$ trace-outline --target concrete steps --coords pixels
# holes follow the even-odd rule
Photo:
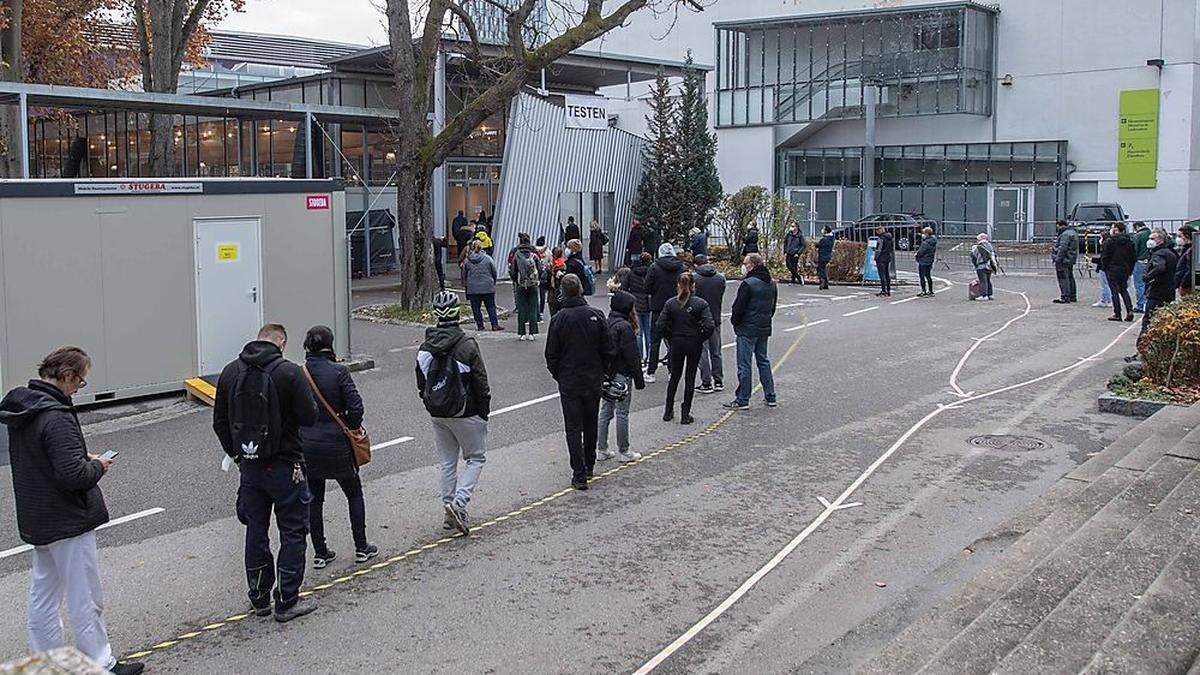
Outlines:
[[[1067,476],[1046,495],[996,530],[1020,535],[989,566],[929,612],[915,620],[860,670],[869,673],[946,673],[1187,672],[1200,650],[1200,407],[1163,409]]]

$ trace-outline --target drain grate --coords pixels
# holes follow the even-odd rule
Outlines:
[[[999,450],[1020,451],[1029,451],[1045,449],[1051,447],[1049,443],[1033,437],[1010,435],[982,435],[970,438],[968,442],[974,446]]]

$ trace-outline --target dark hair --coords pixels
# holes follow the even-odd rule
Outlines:
[[[615,282],[620,285],[623,285],[631,272],[631,270],[628,266],[623,266],[616,271],[612,277]]]
[[[693,257],[693,261],[696,266],[704,265],[708,263],[708,256],[704,254],[699,254]]]
[[[536,241],[536,246],[540,247],[544,247],[546,244],[546,240],[545,236],[539,236]]]
[[[90,358],[83,349],[73,346],[65,346],[56,349],[46,356],[38,366],[38,374],[40,378],[61,381],[68,375],[73,374],[82,378],[86,372],[90,370],[92,363]]]
[[[1135,229],[1139,229],[1147,227],[1146,223],[1142,221],[1137,221],[1133,224]]]
[[[530,244],[530,236],[525,233],[518,233],[518,240],[519,244],[523,244],[527,245]]]
[[[1123,222],[1118,221],[1112,223],[1112,227],[1116,229],[1119,233],[1123,233],[1127,231],[1126,224]]]
[[[1065,220],[1060,219],[1056,222],[1056,226],[1061,227],[1067,227],[1069,223]]]
[[[260,340],[268,340],[274,336],[281,336],[286,342],[287,338],[287,333],[286,329],[283,325],[276,323],[267,323],[259,330],[257,337]]]
[[[317,354],[323,352],[332,352],[334,347],[334,336],[333,332],[329,327],[322,325],[318,325],[309,329],[304,340],[303,346],[307,354]]]
[[[572,273],[568,273],[562,277],[559,283],[559,287],[562,292],[564,298],[579,297],[582,293],[582,287],[581,282],[578,276]]]
[[[561,258],[563,255],[563,250],[562,246],[555,246],[552,250],[553,257],[557,258]]]
[[[1193,239],[1196,228],[1189,224],[1185,224],[1177,231],[1189,240]]]
[[[649,263],[653,261],[653,256],[648,252],[642,252],[638,258],[639,262],[644,263]]]
[[[824,233],[831,233],[833,228],[829,225],[824,225],[822,229]]]

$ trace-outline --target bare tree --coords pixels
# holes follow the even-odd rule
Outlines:
[[[606,14],[603,0],[554,0],[551,17],[537,11],[545,8],[545,0],[385,0],[390,50],[399,111],[396,169],[398,199],[397,212],[400,231],[401,307],[412,310],[425,304],[435,286],[431,241],[432,216],[431,189],[433,172],[485,120],[504,109],[522,88],[555,60],[622,25],[637,11],[672,12],[682,7],[701,11],[702,0],[622,0]],[[446,35],[456,36],[455,47],[486,75],[484,89],[435,135],[427,123],[439,50],[447,49]],[[483,42],[472,9],[480,8],[502,14],[507,34],[498,56],[484,56]]]

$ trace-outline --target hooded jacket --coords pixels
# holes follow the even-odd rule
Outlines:
[[[0,423],[7,425],[18,530],[22,541],[35,546],[45,545],[89,532],[110,519],[98,483],[104,473],[100,462],[89,459],[85,440],[70,398],[54,385],[35,379],[25,387],[18,387],[9,392],[0,403]]]
[[[584,295],[591,295],[595,293],[593,274],[593,286],[589,288],[589,278],[587,270],[588,264],[583,257],[582,252],[572,252],[566,257],[565,272],[569,274],[575,274],[579,279],[583,287]]]
[[[641,357],[636,334],[630,316],[635,306],[635,301],[632,295],[623,291],[617,291],[612,297],[610,304],[611,310],[608,317],[607,325],[609,334],[616,352],[616,362],[613,370],[617,374],[623,375],[631,379],[638,389],[644,388],[645,384],[640,363]]]
[[[726,278],[718,272],[715,266],[711,264],[706,264],[696,268],[694,277],[696,294],[707,302],[717,324],[720,324],[720,315],[723,305],[723,298],[726,287]]]
[[[665,256],[657,259],[651,266],[647,277],[646,292],[649,296],[649,307],[652,312],[660,312],[668,299],[677,293],[677,283],[684,266],[683,262],[675,256]]]
[[[317,422],[313,425],[301,427],[299,431],[308,473],[311,477],[336,478],[353,476],[357,470],[349,440],[338,424],[318,402]],[[329,351],[307,355],[305,365],[324,398],[350,430],[361,428],[364,414],[363,402],[352,378],[349,368],[336,362],[335,356]]]
[[[268,341],[256,340],[247,344],[238,358],[224,368],[218,380],[213,413],[213,428],[226,454],[236,459],[242,455],[233,438],[230,423],[230,400],[232,390],[242,373],[252,366],[266,368],[276,361],[284,361],[269,371],[279,403],[281,428],[276,459],[283,462],[302,463],[304,458],[299,428],[313,425],[317,420],[317,406],[311,388],[298,365],[284,359],[279,347]]]
[[[648,276],[652,264],[644,264],[639,261],[633,263],[626,281],[627,290],[635,297],[635,310],[640,313],[650,313],[648,285]]]
[[[468,400],[460,418],[477,416],[486,421],[490,414],[490,388],[486,370],[476,339],[467,336],[457,323],[449,323],[427,328],[425,340],[418,351],[416,359],[416,380],[418,395],[422,397],[428,373],[436,357],[451,353],[464,377]]]
[[[1143,277],[1146,297],[1162,303],[1174,302],[1176,294],[1175,270],[1178,266],[1182,266],[1182,262],[1173,247],[1169,243],[1158,247],[1150,249],[1152,254]]]
[[[1116,279],[1126,278],[1132,273],[1134,265],[1137,259],[1136,246],[1127,233],[1119,233],[1108,238],[1103,247],[1101,258],[1101,264],[1104,271]]]
[[[466,294],[471,295],[487,295],[495,292],[498,271],[492,258],[483,252],[477,252],[468,256],[464,264],[466,275]]]
[[[577,396],[598,396],[603,382],[612,374],[616,360],[616,349],[612,341],[603,312],[589,306],[582,296],[564,298],[561,308],[551,319],[547,335],[545,354],[547,368],[556,381],[561,393]]]
[[[776,310],[777,298],[777,288],[766,267],[759,267],[750,271],[739,287],[732,309],[731,321],[736,335],[748,337],[766,337],[771,335],[773,316]]]
[[[875,257],[875,261],[880,264],[889,263],[893,260],[895,244],[893,235],[889,232],[885,232],[877,235],[877,243]]]
[[[799,255],[803,253],[805,245],[805,239],[799,228],[789,228],[784,237],[784,252],[788,255]]]

